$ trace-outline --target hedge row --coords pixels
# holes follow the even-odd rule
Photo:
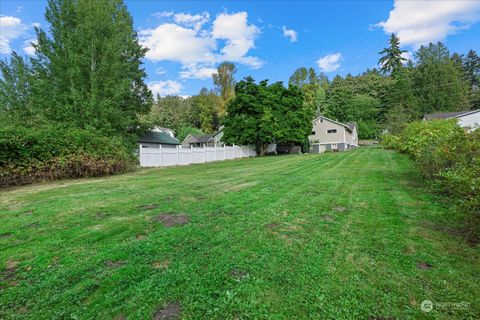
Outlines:
[[[405,153],[415,160],[425,178],[432,180],[439,191],[454,197],[461,205],[461,209],[469,213],[469,229],[474,232],[474,236],[478,239],[480,235],[479,223],[480,219],[480,128],[470,133],[458,126],[455,120],[436,120],[410,123],[399,136],[385,135],[381,141],[385,147]]]
[[[115,174],[125,172],[133,168],[136,161],[132,153],[121,138],[103,136],[93,131],[57,126],[45,126],[40,128],[12,127],[14,126],[0,128],[0,187],[5,187],[35,182],[41,180],[49,180],[67,178],[91,177]]]

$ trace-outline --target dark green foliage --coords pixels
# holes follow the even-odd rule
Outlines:
[[[414,70],[412,78],[417,104],[418,104],[417,111],[420,114],[430,113],[438,111],[450,111],[467,110],[471,107],[468,99],[469,87],[460,65],[451,59],[447,48],[442,43],[432,44],[432,43],[427,46],[423,46],[414,54],[417,60],[417,64]]]
[[[195,126],[199,128],[206,133],[211,133],[218,129],[220,120],[220,111],[223,102],[221,97],[217,95],[211,90],[203,88],[198,95],[192,97],[192,103],[193,109],[195,116]]]
[[[309,108],[318,114],[324,111],[325,105],[325,98],[326,90],[328,86],[328,79],[323,73],[317,74],[313,68],[306,69],[308,68],[301,67],[296,70],[289,79],[289,85],[296,86],[300,88],[303,94],[304,104],[306,108]]]
[[[163,97],[157,96],[149,114],[140,116],[140,118],[143,124],[148,127],[166,127],[171,129],[178,133],[183,127],[190,126],[194,126],[196,123],[197,115],[194,109],[191,98],[183,98],[179,96],[167,96]]]
[[[466,75],[468,81],[472,87],[476,86],[478,88],[480,85],[480,57],[477,53],[477,52],[473,50],[469,50],[468,54],[463,58],[462,65],[463,69]]]
[[[99,176],[124,172],[132,168],[136,162],[130,148],[126,147],[123,139],[119,138],[102,136],[97,132],[51,125],[49,126],[32,128],[15,126],[5,126],[0,129],[0,187],[35,182],[33,181],[67,178]]]
[[[227,115],[225,119],[224,139],[226,143],[245,144],[255,144],[258,154],[263,155],[268,144],[275,142],[292,142],[303,144],[311,130],[311,121],[314,115],[313,110],[304,106],[302,91],[296,86],[290,86],[286,89],[280,81],[270,85],[266,80],[256,84],[252,77],[248,77],[238,83],[235,88],[236,96],[229,104],[227,108]]]
[[[394,77],[397,72],[401,70],[403,63],[407,59],[401,56],[407,51],[400,49],[400,39],[392,32],[389,42],[389,47],[383,49],[379,54],[383,55],[379,60],[379,64],[381,67],[381,71],[386,74],[390,74]]]
[[[197,135],[204,135],[205,133],[200,129],[193,127],[183,127],[177,132],[176,137],[179,141],[183,141],[186,137],[188,134]]]
[[[372,71],[356,77],[348,77],[344,79],[339,76],[334,78],[326,94],[325,110],[324,114],[329,118],[343,122],[355,121],[359,126],[359,137],[365,139],[376,138],[380,130],[379,122],[382,109],[381,100],[382,95],[388,82],[388,79],[373,71]]]

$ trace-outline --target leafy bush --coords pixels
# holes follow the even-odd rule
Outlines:
[[[408,125],[399,136],[385,135],[382,140],[382,144],[386,147],[398,150],[411,156],[416,162],[425,178],[433,180],[435,186],[442,192],[453,196],[461,205],[462,209],[473,214],[469,218],[469,230],[476,232],[476,237],[480,236],[480,231],[478,227],[478,222],[480,210],[480,130],[470,133],[466,132],[453,120],[428,121],[415,122]]]
[[[381,143],[383,147],[388,149],[399,150],[400,146],[400,139],[399,137],[392,134],[383,134],[381,137]]]
[[[135,163],[135,158],[126,146],[124,141],[118,137],[106,137],[99,134],[97,132],[59,126],[45,126],[35,129],[23,127],[8,126],[0,129],[0,187],[29,183],[40,180],[101,176],[124,172],[132,168]]]

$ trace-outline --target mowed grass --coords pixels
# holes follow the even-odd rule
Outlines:
[[[480,315],[480,251],[438,226],[452,212],[427,191],[413,163],[403,155],[377,148],[361,148],[351,152],[316,155],[296,155],[236,160],[168,169],[146,169],[130,174],[107,178],[56,182],[18,188],[0,192],[0,319],[147,319],[165,316],[165,308],[183,319],[375,319],[475,319]],[[166,227],[157,216],[166,214],[186,216],[182,224]],[[422,300],[431,300],[435,307],[429,314],[419,309]]]

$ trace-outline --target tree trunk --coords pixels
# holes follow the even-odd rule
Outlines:
[[[257,155],[260,156],[264,156],[268,145],[265,144],[259,141],[257,141],[256,147]]]

